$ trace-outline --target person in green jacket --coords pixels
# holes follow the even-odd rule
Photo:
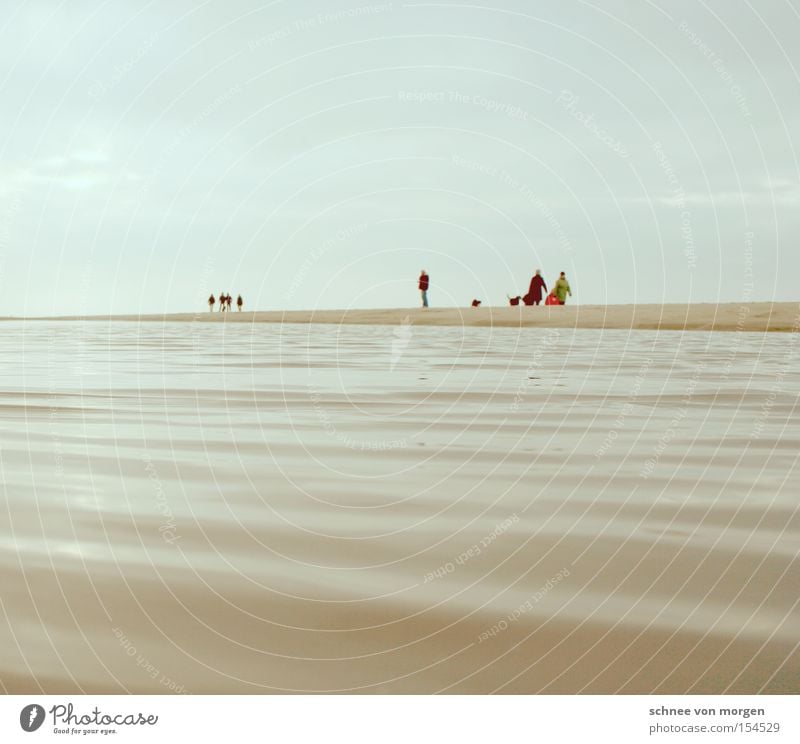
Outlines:
[[[561,272],[559,278],[556,282],[554,288],[560,305],[564,305],[566,300],[567,295],[572,296],[570,286],[565,276],[565,272]]]

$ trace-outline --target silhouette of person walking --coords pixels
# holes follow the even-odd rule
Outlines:
[[[216,301],[214,296],[212,292],[208,299],[209,311],[213,313],[214,306]]]
[[[238,311],[240,312],[242,311],[243,303],[243,299],[240,293],[237,298],[237,303],[236,301]]]
[[[555,284],[554,289],[560,305],[564,305],[566,300],[567,295],[572,296],[571,289],[569,284],[565,276],[565,272],[561,272],[559,278]]]
[[[429,288],[430,278],[426,271],[423,269],[421,272],[418,283],[418,287],[421,293],[422,303],[422,308],[427,308],[428,306],[427,292]]]
[[[546,284],[539,269],[537,269],[531,281],[528,294],[523,299],[525,305],[539,305],[543,297],[543,291],[547,292]]]

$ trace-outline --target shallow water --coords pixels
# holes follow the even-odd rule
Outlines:
[[[5,323],[2,327],[0,465],[7,508],[0,511],[0,573],[3,609],[0,678],[8,691],[169,691],[590,692],[798,692],[800,493],[799,343],[796,335],[424,327],[75,322]]]

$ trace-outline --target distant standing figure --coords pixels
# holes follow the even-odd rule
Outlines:
[[[546,284],[539,269],[537,269],[531,281],[528,294],[523,299],[526,305],[539,305],[543,297],[543,290],[546,294],[547,290]]]
[[[213,312],[214,307],[216,300],[213,294],[211,294],[208,299],[209,311]]]
[[[422,307],[427,309],[428,305],[427,293],[429,286],[430,278],[426,271],[423,269],[421,273],[419,278],[418,287],[421,292],[422,302]]]
[[[226,297],[227,310],[230,311],[231,309],[232,298],[230,294],[229,293]]]
[[[225,293],[220,293],[219,300],[219,312],[224,312],[226,303],[225,302]]]
[[[556,282],[554,288],[560,305],[564,305],[566,300],[567,295],[572,296],[570,286],[565,276],[565,272],[561,272],[559,278]]]
[[[243,299],[241,295],[239,294],[237,298],[237,308],[240,313],[242,311],[243,303]]]

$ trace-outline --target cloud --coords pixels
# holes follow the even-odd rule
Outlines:
[[[81,150],[64,155],[50,156],[37,159],[26,166],[13,170],[5,180],[5,191],[25,190],[29,187],[48,187],[73,191],[82,191],[103,186],[109,183],[112,177],[112,161],[107,151],[99,149],[97,150]]]

